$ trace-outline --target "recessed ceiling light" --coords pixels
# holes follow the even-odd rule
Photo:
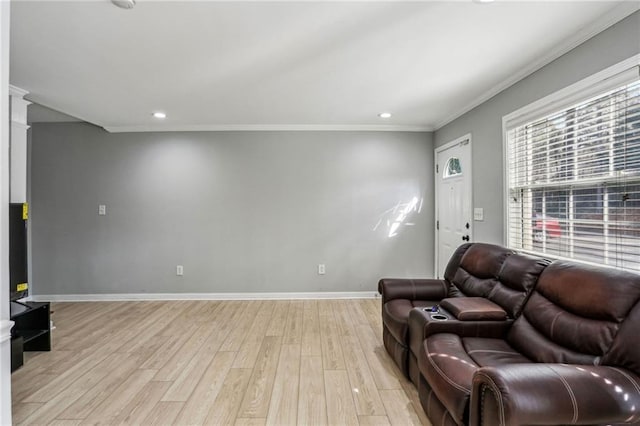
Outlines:
[[[479,3],[491,3],[495,1],[493,0],[473,0],[474,2]]]
[[[166,118],[166,113],[158,111],[159,112],[154,112],[152,113],[153,117],[157,118],[158,119],[162,119]]]
[[[387,119],[385,118],[389,118],[393,115],[391,113],[387,112],[383,112],[377,115],[381,118]]]

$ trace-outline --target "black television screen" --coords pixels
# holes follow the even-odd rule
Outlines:
[[[26,297],[28,293],[27,254],[27,206],[20,203],[10,203],[9,219],[10,221],[9,238],[10,242],[9,246],[10,258],[10,300],[13,301]]]

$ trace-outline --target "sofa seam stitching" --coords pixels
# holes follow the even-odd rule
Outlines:
[[[474,349],[476,350],[467,351],[467,354],[478,353],[478,352],[493,353],[499,353],[506,354],[521,355],[517,352],[513,351],[504,351],[494,350]]]
[[[623,376],[629,380],[636,390],[640,393],[640,386],[631,375],[630,375],[621,369],[617,367],[609,367],[611,368],[615,371],[616,371],[623,375]],[[624,421],[629,421],[636,417],[636,414],[632,414],[629,418]]]
[[[572,403],[574,414],[571,423],[574,424],[578,421],[578,409],[577,400],[573,391],[571,387],[564,377],[553,368],[550,366],[546,366],[556,374],[561,381],[565,387],[570,397]]]
[[[457,389],[469,394],[471,393],[471,391],[456,383],[445,374],[436,364],[433,360],[431,354],[431,353],[428,348],[428,341],[427,343],[427,357],[429,361],[438,374],[441,376],[449,383]]]
[[[502,398],[502,394],[499,390],[497,385],[492,378],[482,372],[478,372],[475,376],[483,376],[486,380],[490,382],[490,387],[492,387],[497,397],[498,404],[500,409],[500,426],[505,426],[505,417],[504,406]]]
[[[612,368],[616,371],[617,371],[628,379],[638,392],[640,392],[640,385],[628,374],[621,369],[616,367],[610,367]]]
[[[553,341],[554,337],[554,329],[556,321],[563,312],[564,311],[561,311],[557,313],[553,319],[550,328],[550,337]]]

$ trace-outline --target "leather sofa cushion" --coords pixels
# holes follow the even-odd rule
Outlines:
[[[481,280],[488,279],[493,279],[497,278],[504,262],[507,257],[515,253],[513,250],[500,246],[482,243],[476,243],[467,249],[460,262],[460,267],[473,276]],[[466,289],[462,288],[467,294]]]
[[[622,323],[632,308],[640,299],[640,277],[636,274],[610,269],[598,268],[566,261],[555,261],[542,273],[534,291],[525,305],[523,313],[516,321],[507,336],[507,340],[512,346],[535,362],[560,363],[570,363],[590,365],[598,365],[611,362],[607,355],[610,348],[622,349],[632,347],[627,338],[622,348],[617,337]],[[623,365],[633,368],[633,364],[624,362]]]
[[[585,318],[619,323],[627,317],[631,309],[640,299],[640,280],[637,274],[611,269],[598,268],[565,261],[556,261],[541,274],[536,291],[553,303],[565,310]]]
[[[394,338],[404,346],[408,345],[407,337],[408,331],[408,319],[411,309],[417,307],[421,308],[435,305],[439,302],[433,301],[398,299],[394,299],[384,304],[382,310],[383,321],[389,331]]]
[[[454,334],[440,333],[428,337],[423,344],[423,348],[418,357],[418,365],[421,373],[429,384],[440,402],[444,405],[451,416],[459,424],[468,424],[469,403],[473,377],[476,371],[483,367],[525,363],[532,363],[529,359],[520,354],[503,339],[491,339],[487,338],[463,337]]]
[[[460,246],[455,250],[448,263],[445,269],[444,277],[447,282],[451,283],[453,280],[456,272],[460,265],[460,261],[470,247],[478,243],[467,243]]]
[[[424,341],[423,348],[418,357],[418,365],[421,373],[425,378],[440,401],[445,407],[456,423],[461,424],[467,424],[469,402],[473,375],[479,367],[465,352],[461,337],[453,334],[442,333],[431,336]]]
[[[515,254],[508,257],[505,261],[498,277],[499,282],[486,297],[503,308],[511,318],[515,318],[519,316],[530,292],[535,286],[541,273],[550,264],[549,260],[539,258],[523,254]]]
[[[511,347],[504,339],[474,338],[464,338],[463,340],[465,351],[476,364],[482,367],[487,367],[498,366],[508,364],[531,363],[531,361]]]
[[[505,320],[508,314],[498,305],[485,298],[479,297],[460,297],[456,298],[451,298],[443,299],[440,305],[456,317],[459,321]]]

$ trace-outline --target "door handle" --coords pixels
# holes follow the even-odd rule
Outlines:
[[[469,241],[470,239],[469,235],[465,235],[467,236],[463,236],[462,239],[464,241]]]

